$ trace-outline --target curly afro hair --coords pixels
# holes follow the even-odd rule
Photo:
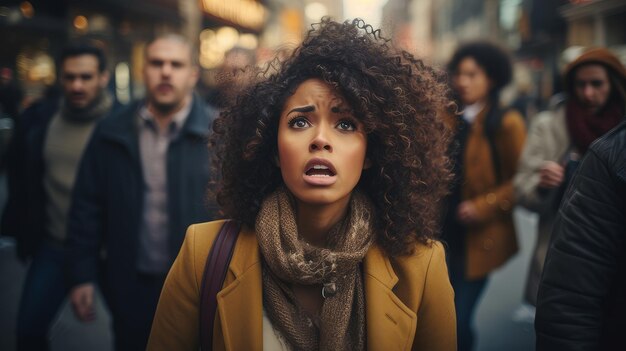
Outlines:
[[[449,72],[453,76],[457,73],[459,65],[466,58],[473,58],[476,62],[485,72],[487,76],[493,83],[488,93],[487,99],[491,103],[485,117],[484,124],[485,133],[489,139],[493,139],[501,123],[504,113],[499,104],[500,91],[512,80],[512,68],[511,59],[508,53],[503,49],[495,44],[484,41],[477,41],[464,44],[457,49],[447,66]],[[460,102],[458,94],[455,99]]]
[[[452,73],[456,72],[462,60],[469,57],[474,59],[479,66],[483,68],[486,74],[494,83],[491,93],[497,93],[511,81],[512,77],[512,67],[511,60],[507,52],[498,46],[488,42],[478,41],[476,42],[466,43],[458,48],[448,64],[448,71]]]
[[[408,53],[394,49],[388,40],[380,37],[380,32],[358,19],[340,23],[324,18],[309,31],[303,43],[284,62],[275,62],[255,75],[256,80],[240,93],[235,103],[226,109],[214,123],[211,144],[216,150],[215,166],[220,173],[216,196],[225,215],[253,228],[263,199],[284,183],[279,169],[276,165],[278,122],[284,103],[306,79],[319,78],[336,89],[352,107],[355,116],[363,123],[367,137],[367,156],[373,165],[363,172],[357,187],[370,197],[376,208],[376,240],[389,255],[396,256],[411,253],[416,242],[428,243],[439,233],[439,215],[440,201],[447,191],[450,174],[446,148],[449,138],[441,113],[451,108],[445,74],[425,65]]]

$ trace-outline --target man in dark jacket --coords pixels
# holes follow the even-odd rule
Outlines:
[[[18,256],[25,261],[32,258],[23,289],[19,308],[17,326],[17,350],[43,350],[48,348],[47,334],[51,323],[67,293],[67,287],[64,280],[66,231],[67,217],[75,178],[81,156],[98,121],[108,114],[113,104],[112,96],[105,90],[109,78],[104,54],[99,48],[84,44],[77,44],[64,49],[60,61],[60,84],[64,95],[62,100],[45,100],[26,110],[20,119],[8,155],[8,182],[9,198],[2,218],[2,234],[16,236]]]
[[[619,126],[591,145],[580,165],[562,202],[552,235],[552,243],[548,252],[539,288],[536,319],[537,350],[603,350],[624,349],[626,342],[624,335],[626,328],[626,133],[626,122],[622,122]]]
[[[99,124],[87,148],[78,176],[69,225],[71,300],[75,312],[84,322],[94,318],[93,298],[95,282],[99,280],[102,291],[112,315],[116,350],[140,350],[145,349],[160,291],[166,275],[181,246],[186,228],[189,224],[215,219],[215,208],[209,208],[206,193],[209,177],[210,160],[207,145],[210,120],[208,110],[193,93],[199,72],[192,46],[184,37],[171,34],[152,40],[146,47],[143,73],[147,92],[147,99],[132,104],[123,111]]]

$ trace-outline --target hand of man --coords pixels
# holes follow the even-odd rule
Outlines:
[[[464,201],[457,207],[457,217],[460,222],[464,224],[470,224],[476,222],[478,219],[478,212],[474,204],[470,201]]]
[[[70,299],[75,315],[83,322],[90,322],[95,320],[96,315],[94,305],[94,283],[86,283],[77,286],[72,289],[70,293]]]
[[[551,161],[546,161],[539,170],[540,178],[539,186],[545,188],[551,189],[560,186],[563,181],[564,177],[564,167],[555,162]]]

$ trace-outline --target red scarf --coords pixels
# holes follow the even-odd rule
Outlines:
[[[568,131],[573,143],[580,152],[584,154],[592,142],[619,124],[623,118],[623,112],[619,103],[614,102],[609,104],[598,113],[592,114],[582,107],[581,104],[573,99],[569,99],[566,108],[566,121]]]

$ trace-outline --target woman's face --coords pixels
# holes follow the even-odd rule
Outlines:
[[[317,205],[347,205],[352,191],[360,179],[362,170],[366,167],[366,156],[367,138],[362,125],[354,116],[345,99],[320,79],[308,79],[299,85],[294,94],[287,99],[280,116],[278,131],[278,166],[280,167],[284,183],[300,204]]]
[[[492,85],[491,81],[482,67],[478,65],[474,58],[470,57],[467,57],[461,60],[453,77],[453,84],[454,88],[458,93],[464,105],[470,105],[486,99],[488,95]]]

